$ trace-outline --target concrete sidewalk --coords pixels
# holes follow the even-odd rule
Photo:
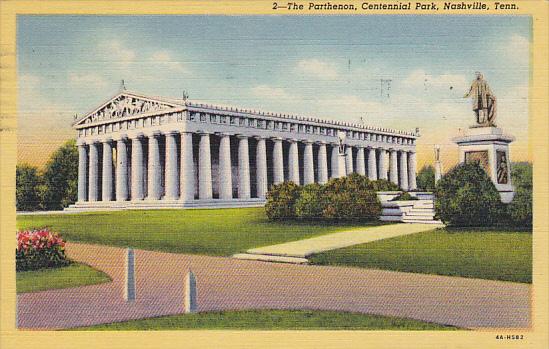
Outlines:
[[[530,284],[526,284],[355,268],[283,264],[239,260],[232,258],[176,254],[139,250],[135,250],[137,294],[136,302],[125,303],[123,299],[124,261],[124,249],[106,246],[67,243],[67,252],[70,258],[102,270],[112,277],[113,283],[23,294],[18,295],[18,326],[22,329],[60,329],[182,313],[185,275],[190,268],[197,277],[198,310],[202,312],[245,309],[313,309],[357,312],[409,318],[467,328],[530,328]]]
[[[445,226],[441,224],[391,224],[389,225],[375,226],[362,229],[330,234],[312,238],[285,243],[257,248],[252,249],[245,251],[249,254],[281,256],[287,257],[304,258],[313,254],[370,242],[399,236],[413,234],[438,228]]]

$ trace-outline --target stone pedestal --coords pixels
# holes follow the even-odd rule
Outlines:
[[[458,144],[459,150],[459,157],[460,163],[476,161],[484,168],[495,185],[500,194],[502,202],[509,203],[512,199],[514,195],[514,189],[511,182],[511,173],[509,148],[509,144],[514,141],[514,137],[503,133],[502,129],[495,127],[471,127],[465,135],[453,138],[453,141]]]

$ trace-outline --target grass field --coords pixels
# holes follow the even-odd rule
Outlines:
[[[95,284],[107,282],[112,280],[104,273],[85,265],[77,263],[72,263],[65,267],[46,269],[31,271],[17,272],[16,277],[17,293],[22,293],[42,291],[52,289],[57,289]]]
[[[528,232],[506,231],[482,231],[471,229],[452,230],[438,229],[432,231],[393,238],[326,252],[312,256],[310,260],[313,264],[326,265],[354,266],[358,267],[455,276],[532,283],[532,234]]]
[[[176,210],[141,210],[49,215],[17,215],[17,229],[47,227],[60,233],[66,240],[135,248],[181,253],[226,256],[252,248],[297,240],[339,231],[362,227],[367,224],[328,224],[324,222],[313,223],[287,222],[271,222],[267,220],[263,208],[242,208],[236,209]]]
[[[458,328],[408,319],[353,313],[326,311],[294,310],[249,310],[243,311],[214,312],[191,314],[185,314],[117,323],[107,324],[75,329],[76,330],[157,330],[212,329],[264,330],[316,330],[320,329],[331,330],[454,330]]]

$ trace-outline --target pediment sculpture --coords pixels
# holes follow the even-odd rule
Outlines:
[[[105,106],[94,113],[87,118],[86,122],[92,122],[135,115],[167,109],[173,108],[173,106],[156,101],[145,100],[130,96],[122,95],[117,97],[105,105]]]

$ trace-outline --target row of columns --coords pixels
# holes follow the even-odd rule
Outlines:
[[[116,169],[112,164],[112,152],[113,140],[107,139],[102,142],[103,151],[101,193],[101,201],[113,201],[113,173],[115,173],[116,200],[120,201],[145,199],[160,200],[162,195],[161,178],[162,167],[159,143],[160,132],[147,135],[148,147],[147,162],[148,168],[144,169],[143,134],[131,139],[131,159],[129,159],[127,147],[128,139],[124,137],[116,139],[117,160]],[[416,167],[415,152],[389,150],[389,179],[385,168],[387,151],[383,148],[378,152],[373,148],[357,147],[355,168],[353,147],[347,147],[344,156],[340,153],[339,144],[331,144],[331,178],[338,178],[354,172],[368,176],[371,180],[388,179],[405,190],[416,189],[415,179]],[[194,199],[195,185],[192,133],[181,132],[180,162],[178,162],[176,131],[166,133],[165,162],[165,199],[189,201]],[[84,144],[79,146],[79,168],[78,201],[99,201],[99,143],[94,142],[89,145],[89,154]],[[212,199],[212,166],[209,133],[200,133],[198,160],[198,199]],[[219,199],[229,200],[233,198],[233,188],[230,134],[220,134],[219,159]],[[248,200],[251,196],[249,146],[247,136],[238,135],[238,198]],[[265,198],[267,191],[267,154],[266,139],[258,136],[256,151],[256,181],[258,198]],[[273,138],[273,183],[278,184],[284,182],[284,163],[282,138]],[[290,140],[288,159],[288,180],[300,184],[298,140]],[[303,171],[303,184],[315,183],[313,143],[305,140]],[[320,143],[317,155],[317,182],[322,184],[328,181],[327,143]],[[131,162],[131,188],[128,188],[128,162]],[[144,178],[145,170],[147,171],[147,193],[145,193]],[[368,166],[366,174],[366,158]]]

